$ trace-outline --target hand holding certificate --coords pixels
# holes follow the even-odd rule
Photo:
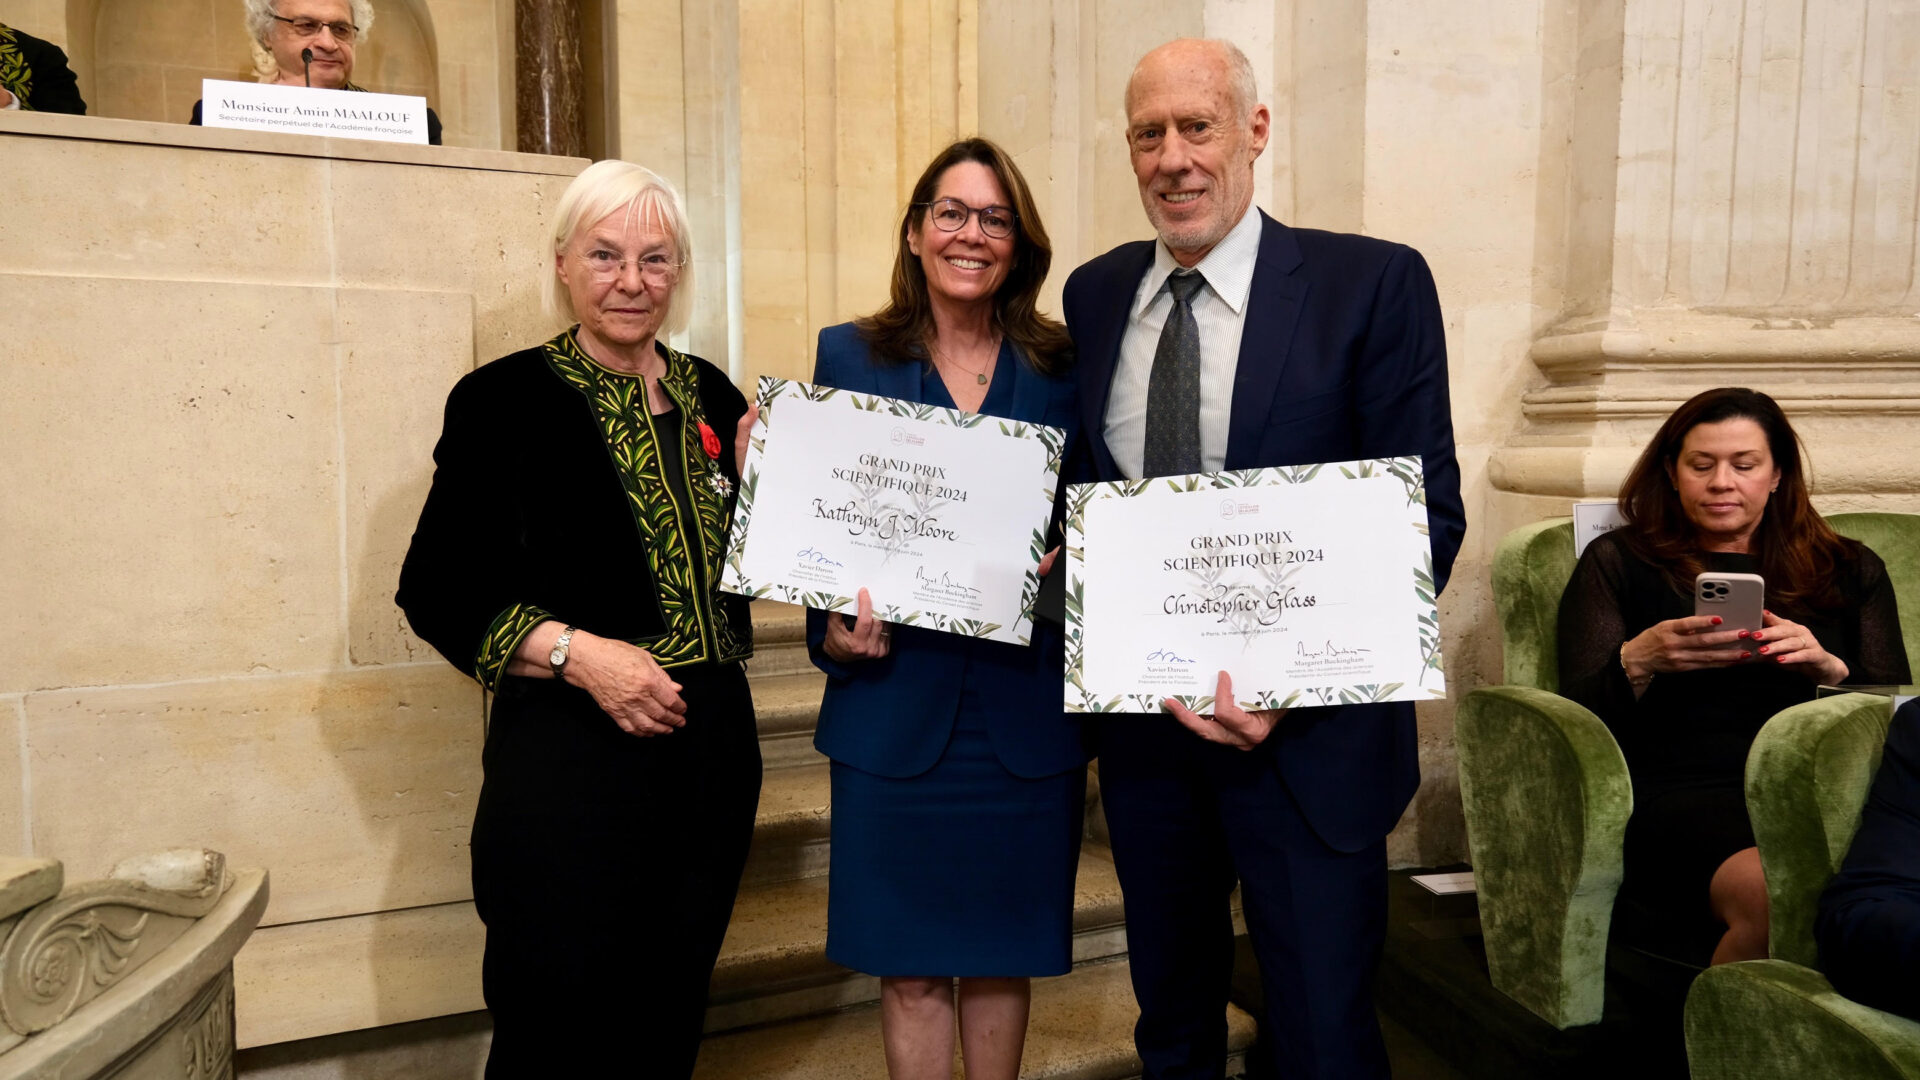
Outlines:
[[[1084,712],[1157,712],[1169,697],[1198,713],[1212,711],[1221,671],[1231,675],[1232,697],[1247,710],[1440,697],[1445,692],[1419,459],[1393,458],[1075,486],[1069,498],[1066,708]]]
[[[1032,612],[1039,585],[1038,566],[1057,485],[1065,435],[1059,429],[763,376],[722,587],[729,591],[830,610],[850,610],[863,587],[871,594],[874,616],[885,621],[1022,644],[1030,641]]]

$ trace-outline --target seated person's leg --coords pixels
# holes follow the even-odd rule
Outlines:
[[[1769,908],[1766,884],[1757,847],[1747,847],[1725,860],[1714,874],[1709,889],[1712,913],[1728,927],[1712,955],[1712,964],[1767,958],[1768,954]]]

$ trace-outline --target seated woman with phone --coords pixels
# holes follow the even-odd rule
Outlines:
[[[1798,437],[1771,397],[1745,388],[1719,388],[1696,395],[1667,419],[1631,470],[1618,500],[1625,524],[1588,545],[1560,603],[1558,638],[1561,693],[1598,714],[1614,734],[1630,767],[1635,805],[1625,838],[1625,872],[1620,897],[1624,936],[1686,960],[1721,963],[1767,956],[1767,892],[1744,799],[1744,760],[1757,731],[1776,711],[1813,698],[1819,684],[1909,682],[1892,585],[1881,559],[1863,545],[1835,533],[1810,504]]]

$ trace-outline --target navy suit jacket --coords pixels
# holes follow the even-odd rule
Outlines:
[[[1423,457],[1435,582],[1443,588],[1466,530],[1450,412],[1443,322],[1433,279],[1421,255],[1407,246],[1361,236],[1291,228],[1261,214],[1262,230],[1232,394],[1225,467],[1233,470],[1403,455]],[[1317,835],[1337,850],[1356,852],[1389,832],[1419,785],[1417,742],[1412,703],[1388,703],[1291,710],[1258,753],[1268,754]],[[1077,268],[1065,287],[1064,313],[1077,349],[1085,457],[1096,480],[1121,478],[1103,436],[1109,391],[1133,298],[1154,257],[1154,241],[1125,244]]]
[[[829,675],[815,736],[815,746],[831,759],[877,775],[900,778],[924,773],[938,762],[952,735],[970,650],[990,650],[996,653],[991,685],[978,685],[984,671],[974,669],[975,689],[995,701],[987,726],[991,744],[1002,765],[1019,777],[1038,778],[1081,767],[1090,759],[1078,719],[1063,710],[1063,644],[1058,626],[1037,619],[1031,646],[976,641],[907,625],[894,625],[890,656],[841,665],[822,650],[828,612],[808,610],[808,648],[814,663]],[[915,401],[921,400],[922,365],[877,362],[850,322],[820,332],[813,383]],[[1073,436],[1075,383],[1071,376],[1048,377],[1016,358],[1011,418],[1065,428]]]

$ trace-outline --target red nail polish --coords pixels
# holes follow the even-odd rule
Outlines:
[[[1722,623],[1721,617],[1715,616],[1712,619],[1712,624],[1717,626]]]
[[[1745,660],[1750,658],[1752,654],[1749,652],[1743,651],[1740,655],[1740,659]]]
[[[1738,632],[1739,639],[1745,639],[1749,637],[1749,631],[1743,629]]]
[[[1764,645],[1759,647],[1758,651],[1763,655],[1769,653],[1769,647]]]

